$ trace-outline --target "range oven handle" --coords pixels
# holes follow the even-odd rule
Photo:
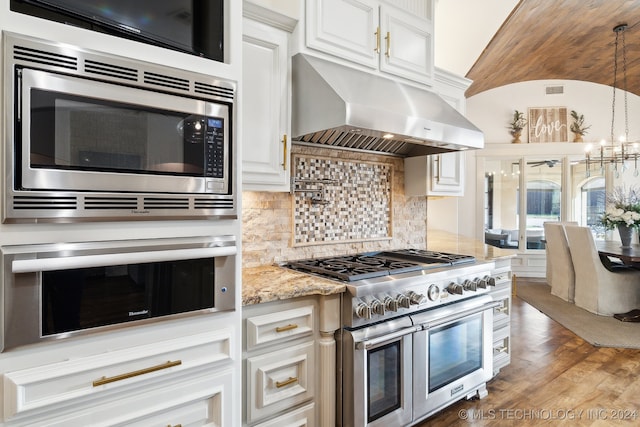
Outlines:
[[[478,307],[458,312],[449,316],[438,318],[434,321],[425,322],[420,325],[420,329],[426,330],[446,324],[487,310],[495,308],[501,305],[501,302],[490,302]]]
[[[406,328],[378,337],[367,340],[360,341],[355,343],[356,349],[361,350],[367,350],[373,347],[391,340],[420,331],[423,328],[419,326],[415,326]]]
[[[32,259],[12,260],[12,273],[28,273],[46,271],[67,270],[72,269],[130,264],[206,258],[236,255],[237,251],[236,246],[227,246],[223,247],[196,248],[139,252],[131,252],[108,254]]]

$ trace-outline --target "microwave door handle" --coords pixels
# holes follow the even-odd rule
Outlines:
[[[392,333],[386,334],[379,337],[361,341],[355,343],[356,349],[363,350],[367,350],[373,347],[406,335],[408,335],[419,331],[423,328],[419,326],[412,326],[414,327],[405,328]]]
[[[49,258],[16,260],[12,260],[12,273],[28,273],[46,271],[67,270],[71,269],[95,267],[109,266],[127,264],[155,262],[178,260],[195,259],[236,255],[237,251],[235,246],[220,247],[183,249],[157,251],[125,253],[80,256]]]
[[[501,302],[490,302],[479,307],[455,313],[455,314],[441,318],[436,319],[438,320],[423,323],[422,328],[426,330],[446,324],[484,311],[490,309],[492,309],[501,305]]]

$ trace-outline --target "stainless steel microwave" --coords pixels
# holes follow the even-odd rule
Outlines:
[[[236,279],[235,270],[237,251],[235,237],[225,236],[213,236],[92,242],[10,245],[0,247],[3,276],[0,297],[1,309],[0,351],[20,346],[155,322],[181,317],[212,314],[218,312],[235,310]]]
[[[62,221],[87,220],[237,217],[235,186],[237,173],[233,119],[236,83],[215,77],[22,36],[4,33],[6,131],[4,147],[6,164],[3,221],[39,220]]]

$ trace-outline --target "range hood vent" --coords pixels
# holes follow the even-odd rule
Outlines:
[[[435,93],[305,54],[298,54],[293,57],[293,97],[292,126],[293,140],[333,147],[388,153],[405,157],[426,155],[452,151],[484,148],[484,134],[445,101]]]

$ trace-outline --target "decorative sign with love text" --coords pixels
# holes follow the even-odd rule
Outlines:
[[[560,142],[568,142],[568,119],[566,107],[542,107],[540,108],[528,108],[528,117],[529,143]]]

